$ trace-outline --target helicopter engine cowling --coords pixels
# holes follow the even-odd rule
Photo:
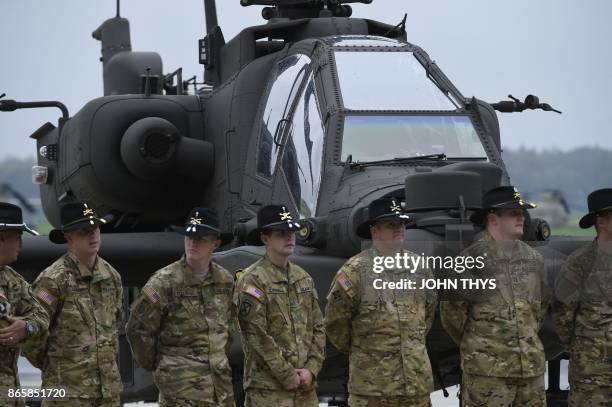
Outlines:
[[[58,131],[49,132],[37,138],[38,148],[55,144],[59,156],[55,161],[39,157],[39,165],[48,166],[50,175],[46,185],[41,185],[41,194],[45,202],[55,204],[44,210],[53,225],[58,226],[59,204],[73,200],[88,200],[101,214],[112,213],[122,222],[121,228],[144,231],[161,230],[169,224],[182,222],[189,209],[199,203],[204,189],[213,176],[214,152],[212,143],[204,139],[203,108],[199,97],[187,95],[170,96],[118,95],[95,99],[87,104],[72,118],[64,122]]]

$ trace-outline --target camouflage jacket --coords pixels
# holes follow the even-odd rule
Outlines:
[[[596,241],[590,244],[577,250],[569,256],[556,280],[555,287],[555,305],[553,313],[556,329],[560,337],[570,347],[569,381],[600,386],[612,386],[612,255],[600,249]]]
[[[189,268],[184,257],[156,272],[145,285],[132,307],[126,331],[133,355],[142,367],[153,372],[155,381],[160,392],[160,398],[173,397],[204,402],[217,405],[233,405],[233,393],[230,368],[226,354],[226,347],[233,337],[232,296],[233,277],[226,269],[212,262],[208,274],[196,273]]]
[[[8,266],[0,266],[0,328],[4,328],[10,324],[6,319],[7,315],[23,320],[32,322],[34,327],[34,334],[27,338],[21,345],[26,345],[33,342],[47,331],[49,323],[49,318],[45,310],[36,300],[31,290],[30,286],[18,273]],[[17,362],[19,355],[19,348],[0,345],[0,389],[19,387],[19,381],[17,369]],[[3,402],[0,398],[0,406]]]
[[[298,266],[289,262],[287,271],[275,265],[266,256],[250,266],[242,272],[234,291],[234,304],[237,310],[241,331],[242,343],[245,356],[244,388],[281,389],[295,375],[295,369],[306,368],[316,377],[320,370],[324,359],[325,343],[325,334],[323,328],[323,320],[314,283],[309,274]]]
[[[421,280],[433,278],[432,271],[426,268],[417,269],[412,273],[406,269],[387,269],[379,274],[373,272],[373,258],[380,255],[375,248],[370,248],[349,259],[339,270],[332,283],[325,312],[325,329],[330,342],[340,351],[349,354],[349,393],[367,396],[418,396],[430,393],[433,389],[432,371],[426,347],[426,336],[434,322],[436,307],[436,290],[420,290]],[[374,283],[380,288],[380,281],[392,282],[410,280],[415,282],[415,289],[375,289]],[[417,256],[413,253],[406,252],[410,256]]]
[[[122,323],[122,309],[123,293],[120,275],[111,265],[98,256],[95,265],[91,270],[77,259],[72,253],[68,252],[41,273],[34,282],[32,287],[38,300],[46,309],[50,316],[50,325],[48,334],[42,337],[40,343],[23,350],[32,364],[42,370],[42,387],[65,388],[68,398],[117,398],[122,390],[122,383],[117,364],[118,346],[118,330]]]
[[[515,378],[527,378],[542,375],[545,370],[545,357],[543,345],[538,335],[539,330],[546,315],[551,295],[547,280],[543,257],[536,251],[520,240],[516,241],[509,256],[502,251],[498,243],[487,233],[484,237],[465,250],[460,256],[484,257],[484,268],[480,270],[473,269],[462,276],[463,279],[481,278],[486,279],[495,279],[496,288],[478,290],[458,289],[456,301],[441,301],[441,320],[444,327],[460,348],[461,356],[461,365],[464,372],[474,375]]]

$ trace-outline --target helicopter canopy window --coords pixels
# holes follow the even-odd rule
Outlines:
[[[292,132],[285,145],[282,162],[282,168],[301,218],[305,218],[315,216],[321,180],[324,139],[324,130],[316,95],[314,81],[311,73],[293,116]]]
[[[305,72],[311,61],[306,55],[291,55],[276,64],[272,73],[267,93],[267,103],[263,113],[258,142],[257,157],[257,174],[269,179],[274,171],[280,149],[280,140],[275,140],[274,137],[282,137],[283,121],[288,115],[292,104],[303,80]]]
[[[403,47],[407,45],[397,40],[384,37],[372,36],[365,37],[361,36],[345,36],[336,37],[331,39],[331,41],[335,47],[344,46],[357,46],[361,47],[366,46],[374,46],[381,47],[379,46],[390,47]]]
[[[341,157],[344,162],[350,154],[353,162],[367,162],[397,158],[418,156],[445,153],[448,159],[457,158],[487,158],[487,155],[469,116],[460,115],[352,115],[345,117]]]
[[[355,110],[416,110],[453,111],[458,108],[447,95],[442,92],[428,77],[425,69],[412,52],[365,52],[338,50],[334,52],[344,108]]]

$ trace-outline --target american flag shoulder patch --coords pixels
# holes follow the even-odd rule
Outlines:
[[[142,291],[144,295],[151,303],[155,304],[159,303],[160,299],[159,293],[153,288],[149,287],[145,287]]]
[[[352,285],[350,281],[342,271],[338,275],[337,281],[340,286],[346,291],[350,290],[352,287]]]
[[[48,306],[52,307],[56,301],[56,297],[50,293],[47,289],[43,288],[42,288],[38,290],[37,289],[36,296],[37,298]]]
[[[244,287],[243,292],[244,292],[254,297],[259,300],[264,294],[260,289],[253,285],[249,284]]]

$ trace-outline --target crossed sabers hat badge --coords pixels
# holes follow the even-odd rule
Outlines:
[[[520,193],[517,189],[518,188],[514,187],[514,194],[513,196],[516,201],[517,199],[520,205],[524,205],[524,203],[522,199],[522,197]]]
[[[397,204],[397,203],[394,199],[393,201],[392,199],[390,208],[391,212],[393,212],[397,213],[401,212],[401,206]]]
[[[186,230],[188,232],[195,232],[197,224],[198,225],[202,225],[203,221],[203,219],[199,217],[199,212],[195,212],[195,216],[190,218],[189,225]]]
[[[288,211],[287,211],[285,207],[282,207],[282,212],[279,213],[281,222],[282,221],[287,220],[293,220],[292,217],[291,213]]]
[[[87,203],[83,203],[83,208],[84,206],[83,212],[83,216],[89,218],[89,222],[92,226],[94,225],[95,213],[93,209],[88,207]]]

